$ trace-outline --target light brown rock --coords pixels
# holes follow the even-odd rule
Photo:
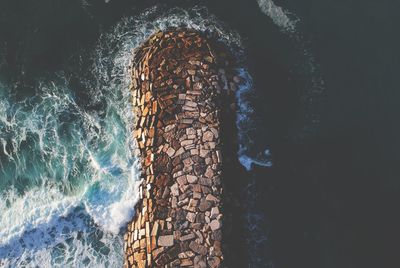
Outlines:
[[[221,222],[219,220],[215,219],[211,221],[209,225],[212,231],[219,230],[217,229],[221,228]]]
[[[174,236],[172,235],[167,235],[163,236],[159,236],[158,241],[158,245],[161,246],[166,247],[173,246],[174,244]]]

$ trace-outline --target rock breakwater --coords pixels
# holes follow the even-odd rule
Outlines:
[[[128,224],[125,236],[125,267],[222,267],[224,262],[223,245],[223,226],[224,222],[222,158],[221,126],[221,108],[223,104],[222,96],[230,96],[232,100],[240,78],[230,72],[228,55],[213,46],[203,34],[194,31],[182,29],[172,29],[167,31],[155,33],[140,47],[135,51],[131,67],[133,104],[136,121],[134,134],[141,162],[141,175],[143,180],[140,190],[140,201],[136,206],[134,219]],[[233,104],[227,109],[236,109]]]

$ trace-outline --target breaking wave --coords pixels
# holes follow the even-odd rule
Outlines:
[[[128,68],[133,50],[156,31],[172,27],[185,27],[214,33],[239,56],[242,46],[239,35],[222,24],[204,8],[198,7],[190,10],[175,8],[166,11],[154,6],[136,17],[125,18],[111,30],[102,34],[92,53],[89,75],[79,80],[84,87],[78,89],[62,73],[38,81],[32,95],[22,97],[17,95],[19,84],[0,84],[0,191],[0,207],[2,214],[0,221],[0,266],[87,266],[94,267],[123,266],[123,240],[121,230],[132,217],[134,205],[137,200],[137,189],[139,182],[137,161],[133,154],[135,146],[130,135],[134,118],[131,112],[129,86],[130,81]],[[246,102],[246,94],[251,94],[251,83],[244,83],[237,94],[239,103],[237,127],[242,130],[251,123],[251,103]],[[241,135],[239,155],[242,164],[248,168],[254,163],[263,165],[269,161],[250,157],[248,143],[251,137]],[[239,72],[247,82],[250,77],[243,67]],[[85,100],[80,96],[84,90]]]
[[[137,176],[135,160],[127,148],[131,148],[129,125],[129,117],[123,113],[127,104],[109,94],[103,111],[87,110],[77,104],[76,99],[66,80],[58,78],[50,82],[39,82],[33,95],[20,100],[13,94],[14,86],[0,85],[1,98],[0,103],[1,187],[0,207],[2,214],[0,221],[0,261],[7,266],[33,266],[39,264],[46,266],[75,264],[86,258],[87,263],[107,264],[115,260],[94,250],[94,235],[104,234],[102,246],[112,255],[119,251],[110,250],[121,248],[122,241],[118,235],[120,229],[133,215],[133,208],[137,198]],[[71,257],[79,252],[83,255],[79,258]]]
[[[78,89],[62,74],[38,81],[33,94],[22,98],[16,95],[18,84],[0,84],[0,209],[2,213],[0,220],[0,266],[34,266],[39,264],[43,267],[66,266],[117,267],[123,264],[123,241],[121,229],[132,216],[139,183],[137,160],[133,154],[135,146],[130,135],[134,118],[131,111],[129,86],[130,80],[128,67],[134,50],[154,32],[171,27],[184,27],[216,34],[239,59],[238,72],[242,82],[236,94],[238,106],[237,121],[239,144],[238,159],[248,171],[255,165],[271,167],[269,148],[259,148],[254,142],[256,126],[253,120],[255,111],[252,104],[254,93],[252,78],[246,69],[241,38],[237,33],[229,28],[208,12],[206,8],[198,7],[190,9],[174,8],[166,10],[159,7],[153,7],[134,17],[125,18],[109,31],[102,34],[90,57],[92,61],[85,77],[80,82],[85,88]],[[296,36],[297,21],[291,19],[287,12],[270,1],[258,0],[261,10],[272,18],[273,22],[292,36]],[[315,80],[312,88],[318,87],[321,81]],[[85,99],[79,96],[78,91],[85,91]],[[249,216],[249,226],[253,226]]]
[[[127,18],[117,25],[113,31],[102,37],[110,42],[100,42],[108,47],[101,50],[106,51],[118,50],[119,52],[117,56],[104,55],[99,59],[99,63],[105,63],[106,66],[110,65],[125,66],[129,64],[129,61],[132,57],[132,51],[142,43],[152,34],[158,30],[162,30],[172,27],[181,27],[193,29],[203,32],[209,32],[215,34],[221,42],[225,43],[232,53],[237,57],[240,66],[237,70],[243,82],[236,95],[239,108],[237,114],[237,126],[239,130],[239,139],[240,147],[238,153],[239,161],[245,168],[249,170],[253,164],[264,166],[270,166],[271,162],[269,159],[270,154],[268,148],[260,149],[255,146],[253,140],[255,133],[250,131],[256,127],[252,119],[254,114],[251,99],[254,95],[252,79],[245,66],[245,57],[243,54],[243,46],[241,38],[238,33],[230,29],[211,14],[203,7],[195,7],[190,10],[179,8],[174,8],[166,10],[156,6],[146,11],[139,16]]]

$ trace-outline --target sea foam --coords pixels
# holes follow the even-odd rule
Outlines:
[[[0,263],[6,266],[34,266],[39,264],[43,267],[65,266],[117,267],[122,265],[123,258],[121,230],[132,217],[134,206],[137,200],[139,183],[137,159],[132,155],[135,145],[130,134],[135,119],[131,111],[129,86],[130,80],[128,67],[132,56],[132,51],[154,32],[172,27],[185,27],[205,32],[214,32],[239,58],[242,47],[240,36],[222,24],[204,8],[198,7],[188,10],[180,8],[165,10],[159,7],[154,7],[135,17],[125,18],[110,31],[102,34],[92,54],[93,60],[89,77],[81,81],[88,93],[90,106],[77,101],[74,90],[63,74],[57,74],[54,78],[38,81],[34,95],[18,102],[12,94],[14,85],[1,85],[0,128],[2,187],[0,206],[3,212],[0,221]],[[239,103],[238,120],[239,135],[251,123],[252,109],[247,97],[251,92],[252,84],[247,82],[250,78],[244,67],[239,69],[244,82],[236,95]],[[239,158],[247,169],[253,164],[268,165],[267,155],[262,154],[260,160],[249,148],[249,137],[242,135],[240,141]],[[95,110],[87,107],[102,107]]]
[[[0,263],[7,267],[34,266],[39,264],[43,267],[62,266],[80,266],[85,263],[101,267],[112,263],[121,266],[122,239],[119,234],[120,229],[132,218],[134,205],[137,199],[138,174],[135,160],[130,149],[130,132],[129,125],[124,124],[123,109],[118,115],[117,110],[128,105],[121,100],[105,94],[108,99],[107,112],[102,116],[93,111],[86,110],[77,104],[66,80],[55,79],[51,82],[39,82],[34,95],[21,101],[16,101],[12,93],[12,86],[1,85],[0,116],[1,167],[1,181],[0,208],[2,212],[0,219]]]
[[[281,30],[288,32],[295,32],[296,30],[296,25],[299,20],[299,19],[292,14],[292,13],[277,5],[271,0],[257,0],[257,2],[262,12],[270,17],[277,26],[279,26]]]

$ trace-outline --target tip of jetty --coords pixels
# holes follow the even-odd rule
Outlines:
[[[221,106],[227,103],[221,101],[222,96],[233,96],[240,79],[227,69],[230,60],[227,54],[214,47],[203,34],[191,30],[173,29],[153,34],[142,46],[135,50],[131,68],[133,105],[136,118],[134,135],[137,145],[137,152],[141,160],[141,176],[143,180],[140,189],[140,201],[136,206],[136,213],[125,234],[125,267],[222,267],[224,262],[223,245],[224,212],[223,191],[221,124]]]

